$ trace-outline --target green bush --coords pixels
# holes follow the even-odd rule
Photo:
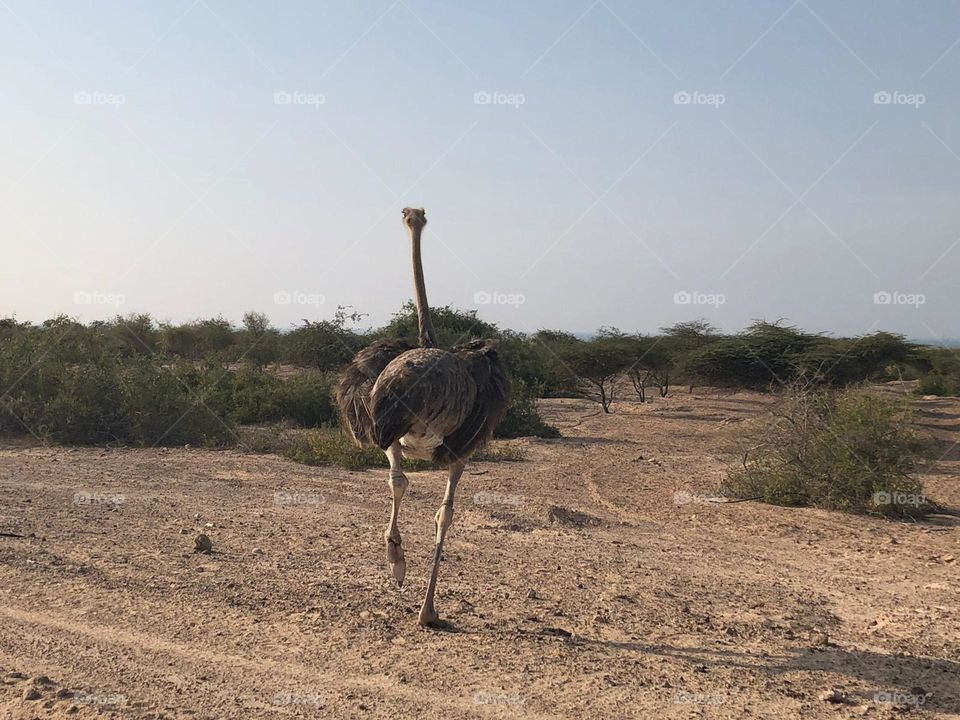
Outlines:
[[[546,438],[553,438],[560,437],[560,432],[557,428],[547,424],[539,414],[536,404],[539,393],[523,380],[515,378],[513,382],[513,395],[505,417],[497,427],[495,431],[495,438],[513,438],[531,436]]]
[[[197,400],[197,395],[179,378],[173,369],[163,367],[147,357],[104,356],[95,363],[73,366],[54,357],[45,358],[24,373],[9,395],[5,411],[0,411],[0,426],[10,434],[34,433],[43,439],[66,444],[128,444],[145,446],[186,444],[220,446],[232,443],[231,431]]]
[[[923,395],[950,396],[960,396],[960,378],[948,376],[938,373],[933,373],[922,376],[919,380],[917,389],[917,393]]]
[[[244,363],[237,372],[227,374],[223,386],[231,396],[224,410],[233,421],[239,424],[255,424],[276,421],[283,417],[280,400],[284,381],[264,371],[252,363]]]
[[[889,516],[919,516],[929,511],[932,505],[924,498],[921,483],[909,474],[928,456],[928,449],[918,438],[911,425],[912,412],[905,402],[880,398],[855,390],[802,392],[792,387],[778,410],[746,434],[741,450],[742,464],[728,475],[724,488],[733,496],[757,498],[773,504],[816,507]]]
[[[685,363],[685,370],[688,375],[700,382],[720,387],[746,388],[764,390],[776,385],[787,383],[796,375],[802,354],[818,344],[818,336],[802,332],[795,328],[778,323],[756,322],[741,334],[718,339],[691,353]]]
[[[281,383],[277,400],[281,416],[305,427],[318,427],[325,424],[335,424],[338,420],[338,415],[333,397],[335,380],[331,375],[314,372],[306,372],[285,380]]]
[[[364,448],[357,447],[348,435],[336,428],[321,427],[284,444],[283,453],[292,460],[309,465],[336,465],[346,469],[385,468],[389,467],[389,463],[383,451],[376,447]],[[505,461],[519,461],[524,459],[525,453],[523,449],[515,446],[488,446],[473,455],[473,460],[494,462]],[[430,461],[407,459],[404,463],[404,469],[410,471],[434,470],[439,468]],[[262,447],[265,441],[262,437],[254,440]]]
[[[475,310],[461,311],[449,306],[431,308],[431,320],[439,347],[450,347],[479,338],[499,338],[500,332],[496,326],[479,319]],[[419,335],[417,312],[415,304],[411,301],[407,301],[386,326],[376,331],[377,337],[402,339],[416,343]]]
[[[119,439],[122,443],[147,446],[161,445],[228,446],[236,441],[228,416],[211,408],[200,391],[204,385],[198,382],[193,388],[182,379],[182,370],[160,366],[156,361],[144,358],[134,362],[123,363],[118,367],[123,390],[123,406],[125,435]],[[204,381],[210,383],[216,369],[200,374]],[[90,444],[90,439],[77,438],[77,443]]]

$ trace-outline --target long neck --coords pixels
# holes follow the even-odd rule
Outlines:
[[[421,255],[421,236],[422,228],[416,227],[411,229],[412,249],[413,268],[419,331],[419,343],[421,347],[434,347],[436,344],[434,332],[430,316],[430,311],[427,299]]]

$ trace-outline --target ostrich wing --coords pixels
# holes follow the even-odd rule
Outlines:
[[[415,346],[399,340],[382,340],[373,343],[359,352],[344,371],[336,389],[336,398],[342,421],[342,425],[347,428],[356,442],[361,445],[369,445],[374,443],[373,432],[373,422],[369,401],[371,391],[377,379],[391,362],[404,353],[413,349]]]
[[[476,395],[476,383],[459,357],[447,351],[433,348],[418,348],[401,354],[384,369],[371,391],[370,404],[373,421],[372,436],[374,443],[384,450],[407,434],[426,439],[433,438],[437,446],[462,424],[473,406]]]
[[[466,459],[492,436],[494,430],[505,414],[510,400],[511,384],[503,362],[496,351],[496,342],[488,340],[476,340],[453,348],[451,354],[458,358],[471,377],[476,387],[476,396],[473,404],[465,418],[453,432],[445,436],[443,444],[435,450],[433,460],[443,464]]]

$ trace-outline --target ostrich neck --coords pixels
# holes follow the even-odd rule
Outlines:
[[[436,343],[427,298],[421,256],[421,238],[422,228],[412,228],[411,232],[414,280],[419,331],[419,343],[421,347],[434,347]]]

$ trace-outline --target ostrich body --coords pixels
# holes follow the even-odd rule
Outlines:
[[[510,395],[510,381],[492,340],[476,340],[445,350],[437,348],[423,278],[420,245],[426,219],[424,209],[404,208],[402,220],[410,233],[419,330],[419,346],[393,339],[378,341],[359,352],[343,373],[337,386],[337,400],[343,423],[358,445],[381,447],[390,462],[389,483],[393,498],[389,523],[385,535],[387,557],[397,584],[402,585],[407,570],[397,523],[400,503],[409,484],[401,466],[404,458],[429,459],[449,469],[449,475],[442,504],[435,517],[436,538],[432,573],[418,619],[421,625],[436,625],[440,620],[433,603],[444,539],[452,520],[455,491],[469,456],[488,440],[505,413]]]

